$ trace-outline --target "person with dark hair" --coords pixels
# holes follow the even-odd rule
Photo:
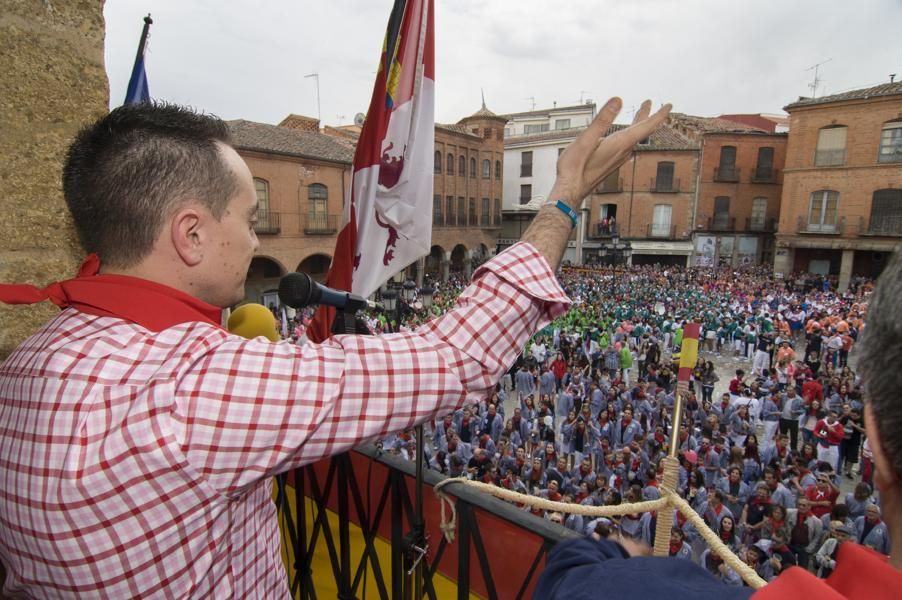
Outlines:
[[[465,398],[486,398],[535,332],[564,312],[570,303],[555,277],[583,199],[667,118],[668,105],[649,118],[650,103],[644,103],[632,126],[606,135],[620,108],[620,99],[612,99],[558,159],[557,180],[521,242],[481,266],[453,309],[420,328],[384,336],[339,335],[319,344],[276,343],[231,335],[221,327],[223,309],[244,300],[247,271],[258,246],[255,230],[258,201],[250,170],[229,142],[226,123],[173,105],[146,103],[121,106],[82,130],[70,148],[63,172],[63,190],[79,240],[90,255],[77,278],[39,289],[32,286],[0,286],[0,300],[31,304],[48,298],[64,310],[15,350],[0,368],[0,456],[17,458],[0,462],[0,480],[8,483],[0,500],[0,523],[0,557],[7,571],[4,594],[37,597],[76,595],[104,597],[280,597],[288,594],[271,489],[271,477],[457,409]],[[452,456],[451,472],[461,471]],[[417,364],[414,370],[393,367]]]

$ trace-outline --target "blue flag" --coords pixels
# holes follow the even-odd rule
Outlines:
[[[128,86],[124,104],[147,102],[151,100],[144,64],[144,57],[142,53],[136,60]]]
[[[150,26],[153,22],[149,13],[144,19],[144,24],[132,73],[129,82],[125,99],[123,104],[150,102],[149,88],[146,75],[144,62],[147,40]]]

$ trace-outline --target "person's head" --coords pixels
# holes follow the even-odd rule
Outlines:
[[[715,489],[709,496],[709,503],[712,507],[716,507],[722,504],[724,500],[724,495],[719,489]]]
[[[720,521],[720,527],[721,531],[732,532],[735,524],[732,516],[725,514]]]
[[[729,479],[731,483],[739,483],[742,475],[742,471],[737,467],[733,467],[729,469]]]
[[[558,482],[553,479],[548,482],[548,491],[551,493],[555,493],[558,491],[559,485],[558,487]]]
[[[786,510],[782,505],[778,504],[773,504],[771,507],[771,517],[776,520],[780,521],[785,520],[786,516]]]
[[[685,539],[685,534],[681,528],[676,526],[671,527],[670,539],[670,543],[676,545],[681,544]]]
[[[69,148],[63,171],[63,191],[78,237],[87,252],[99,255],[102,272],[138,274],[170,285],[214,305],[227,306],[242,300],[248,267],[258,243],[254,230],[257,198],[250,170],[231,146],[228,126],[218,118],[196,113],[187,108],[161,103],[125,104],[82,130]]]
[[[853,495],[856,500],[863,501],[869,498],[871,494],[871,489],[869,485],[865,482],[859,482],[856,486],[853,492]]]

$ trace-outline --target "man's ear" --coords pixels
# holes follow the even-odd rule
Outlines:
[[[885,453],[880,439],[874,414],[872,409],[865,409],[865,425],[869,444],[872,454],[875,469],[874,480],[876,487],[882,491],[889,491],[898,480],[892,464]]]
[[[203,227],[205,214],[196,205],[186,205],[174,213],[170,220],[170,236],[173,248],[185,264],[190,267],[196,266],[203,259],[204,251],[204,234]]]

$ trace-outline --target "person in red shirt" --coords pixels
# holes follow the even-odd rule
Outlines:
[[[823,403],[824,397],[823,385],[816,379],[811,378],[805,381],[802,386],[802,396],[806,403],[809,403],[813,400],[817,400]]]
[[[818,475],[817,483],[806,488],[804,494],[806,498],[810,501],[811,509],[811,513],[820,518],[830,513],[834,505],[839,494],[839,490],[825,472]]]
[[[813,434],[818,442],[817,452],[818,460],[828,463],[835,469],[839,470],[839,446],[843,440],[845,434],[843,425],[837,418],[836,411],[830,410],[825,417],[817,422],[814,427]]]

